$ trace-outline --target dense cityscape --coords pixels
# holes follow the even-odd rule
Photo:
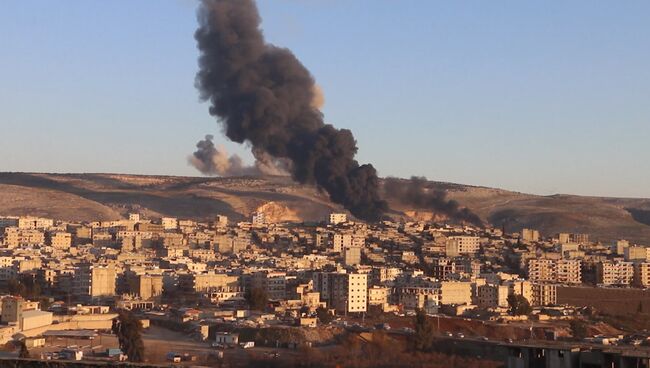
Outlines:
[[[240,368],[650,368],[650,162],[647,142],[650,134],[648,51],[650,2],[334,1],[271,1],[241,0],[52,2],[35,0],[0,3],[0,81],[0,157],[0,368],[199,367]]]
[[[344,344],[339,339],[384,333],[408,344],[424,333],[416,318],[437,319],[429,338],[505,346],[502,361],[524,360],[523,346],[539,347],[534,341],[555,342],[559,351],[572,343],[629,348],[640,354],[647,336],[631,333],[604,317],[597,321],[593,298],[573,299],[576,290],[593,294],[597,289],[631,293],[650,284],[649,248],[621,240],[612,245],[589,241],[589,235],[563,233],[544,238],[534,228],[508,234],[504,229],[417,222],[366,223],[349,221],[345,213],[334,213],[319,223],[270,223],[263,212],[253,213],[248,222],[231,223],[225,215],[208,222],[171,218],[144,219],[137,212],[122,220],[75,223],[35,217],[1,217],[0,226],[3,234],[0,278],[6,295],[2,300],[2,343],[17,341],[32,355],[44,359],[128,360],[124,343],[113,338],[115,321],[131,318],[139,321],[139,329],[173,332],[192,342],[184,349],[169,340],[166,348],[146,339],[137,361],[183,363],[210,362],[240,364],[263,352],[266,359],[287,359],[307,348],[317,351]],[[78,345],[62,345],[62,339],[82,340]],[[437,350],[432,341],[419,350]],[[634,309],[647,308],[640,300]],[[93,343],[104,335],[105,344]],[[288,356],[280,355],[283,350],[293,351]],[[491,359],[499,363],[498,354]]]

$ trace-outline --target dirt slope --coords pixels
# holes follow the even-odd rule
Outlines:
[[[310,221],[321,221],[330,211],[342,211],[340,207],[329,202],[327,195],[310,186],[298,185],[286,177],[242,178],[212,178],[126,175],[118,174],[66,174],[0,173],[0,215],[20,215],[31,214],[71,220],[113,219],[125,216],[129,211],[136,211],[151,217],[172,216],[202,220],[212,219],[216,214],[226,214],[236,221],[248,218],[252,212],[264,205],[281,218]],[[650,245],[650,199],[630,199],[587,197],[567,195],[539,196],[496,189],[430,181],[430,189],[446,191],[450,197],[473,210],[485,220],[496,226],[505,226],[507,231],[513,232],[525,227],[539,229],[544,236],[562,232],[584,232],[592,234],[593,239],[609,242],[619,238],[625,238],[637,243]],[[432,214],[426,209],[406,208],[391,200],[387,193],[392,210],[390,216],[409,220],[409,216],[442,218],[437,214]]]

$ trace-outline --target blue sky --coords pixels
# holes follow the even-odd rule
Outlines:
[[[650,3],[646,1],[525,1],[259,0],[266,40],[292,49],[314,75],[326,94],[325,117],[333,125],[352,129],[358,141],[360,162],[372,162],[383,176],[425,175],[431,179],[497,187],[541,194],[568,193],[594,195],[650,197]],[[250,159],[246,148],[227,142],[193,87],[198,53],[192,36],[196,26],[195,1],[70,0],[63,2],[24,0],[11,0],[0,3],[0,171],[85,172],[118,172],[153,174],[198,175],[185,161],[197,141],[210,132],[229,150]]]

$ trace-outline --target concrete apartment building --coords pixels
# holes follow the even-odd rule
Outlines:
[[[625,249],[630,246],[630,242],[626,240],[622,239],[621,239],[617,241],[615,245],[615,250],[617,255],[624,256],[625,252]]]
[[[448,281],[439,282],[440,292],[440,304],[447,305],[457,305],[472,304],[472,282]]]
[[[334,225],[336,225],[347,222],[347,215],[344,213],[331,213],[329,216],[329,224]]]
[[[457,274],[463,274],[470,275],[473,277],[478,277],[481,269],[481,263],[480,261],[468,258],[452,258],[443,257],[434,259],[431,266],[432,268],[433,275],[436,279],[443,280],[447,279],[450,275]]]
[[[29,216],[19,217],[18,222],[18,228],[21,229],[41,229],[39,230],[47,229],[54,226],[54,220],[52,219],[35,217]]]
[[[359,265],[361,262],[361,248],[359,247],[345,247],[343,251],[343,260],[345,265],[348,266],[352,266]]]
[[[451,236],[447,238],[445,251],[448,257],[456,257],[462,255],[471,255],[477,253],[480,248],[480,238],[476,236]]]
[[[247,287],[254,288],[260,288],[266,291],[269,299],[274,300],[282,300],[286,299],[287,293],[287,283],[289,278],[285,272],[277,271],[261,271],[251,274],[250,283]]]
[[[321,299],[327,302],[328,307],[336,309],[338,313],[353,312],[367,312],[368,288],[368,274],[352,273],[320,272],[315,272],[312,277],[314,287],[314,291],[320,292]]]
[[[634,265],[632,262],[606,261],[601,261],[596,266],[596,283],[604,285],[618,285],[623,286],[632,284],[634,277]]]
[[[71,247],[72,243],[72,234],[65,232],[57,232],[51,236],[51,246],[58,249],[68,249]]]
[[[561,244],[566,244],[571,242],[571,235],[568,233],[560,233],[558,236],[558,242]]]
[[[37,229],[9,227],[5,228],[4,235],[4,243],[5,247],[12,249],[22,246],[40,245],[45,243],[45,236],[43,232]]]
[[[625,261],[642,261],[644,262],[648,260],[648,252],[649,254],[648,248],[640,246],[629,246],[624,249],[624,257]]]
[[[85,264],[77,268],[72,281],[73,293],[81,297],[88,297],[93,298],[110,297],[116,295],[116,286],[117,274],[115,269],[112,265],[104,266]]]
[[[256,212],[252,214],[251,219],[251,223],[252,225],[261,226],[265,224],[266,224],[266,217],[264,213],[262,212]]]
[[[373,285],[382,285],[385,283],[394,281],[399,275],[403,272],[401,268],[393,267],[373,267],[371,274],[371,281]]]
[[[164,217],[161,219],[161,223],[164,230],[177,230],[178,228],[178,219],[176,218],[168,217]]]
[[[348,233],[334,233],[332,236],[332,252],[342,252],[344,248],[354,247],[363,248],[365,245],[365,237],[361,235]]]
[[[536,242],[540,240],[540,235],[538,230],[524,228],[521,232],[521,237],[522,241],[527,242]]]
[[[389,303],[390,289],[387,287],[373,286],[368,289],[368,305],[374,305],[383,306]]]
[[[494,285],[486,284],[477,287],[477,303],[479,307],[484,308],[504,308],[508,307],[508,303],[507,299],[509,294],[509,287],[506,285]]]
[[[581,271],[581,261],[579,260],[551,259],[530,259],[528,262],[528,274],[530,281],[537,282],[544,282],[566,284],[579,284],[582,282]]]
[[[432,286],[405,286],[397,289],[397,304],[407,311],[414,311],[418,309],[422,309],[428,313],[437,313],[440,305],[440,288]]]
[[[532,300],[529,300],[530,304],[534,306],[542,306],[557,305],[557,286],[552,284],[548,284],[532,283]]]
[[[510,280],[505,282],[502,284],[507,286],[509,290],[509,295],[520,295],[526,298],[532,305],[533,295],[533,286],[531,282],[526,280]]]
[[[580,284],[582,281],[581,269],[582,263],[580,260],[566,260],[562,259],[556,261],[557,273],[557,282],[561,284]]]
[[[163,289],[163,275],[151,275],[145,274],[143,275],[137,275],[135,287],[136,288],[135,293],[143,300],[148,300],[156,297],[162,295]]]
[[[178,283],[180,288],[189,291],[193,290],[196,292],[203,292],[221,290],[235,290],[240,288],[239,276],[233,276],[221,273],[206,272],[204,273],[194,273],[178,274]]]
[[[646,262],[638,262],[634,264],[634,285],[638,287],[644,287],[642,288],[650,287],[650,263]]]

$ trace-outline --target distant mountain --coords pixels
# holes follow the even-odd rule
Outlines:
[[[200,220],[212,219],[216,214],[225,214],[235,221],[246,219],[256,210],[269,211],[274,219],[314,221],[322,220],[329,212],[342,210],[339,206],[330,202],[326,194],[313,187],[296,184],[286,177],[246,177],[212,178],[125,175],[119,174],[68,174],[0,173],[0,215],[36,215],[68,220],[106,220],[125,217],[127,213],[136,211],[148,217],[170,216]],[[505,226],[507,232],[514,232],[526,227],[538,229],[544,235],[552,235],[561,232],[578,232],[592,234],[592,239],[608,242],[621,238],[650,246],[650,199],[633,199],[590,197],[567,195],[539,196],[491,188],[430,181],[429,188],[447,191],[449,197],[468,207],[495,227]],[[390,216],[397,219],[428,218],[445,218],[421,208],[408,208],[389,201],[391,206]]]

